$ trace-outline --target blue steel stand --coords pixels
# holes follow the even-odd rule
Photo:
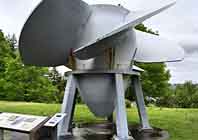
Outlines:
[[[152,130],[152,128],[149,123],[147,114],[145,105],[143,93],[141,84],[140,79],[140,77],[138,76],[134,76],[131,78],[132,84],[132,85],[134,88],[134,92],[135,94],[137,107],[140,121],[141,125],[141,130],[145,131],[146,130]]]
[[[113,138],[116,140],[129,140],[133,139],[133,138],[129,136],[129,132],[128,127],[126,110],[125,103],[125,97],[124,86],[123,75],[132,75],[131,81],[134,88],[137,106],[141,125],[142,126],[141,130],[148,130],[152,129],[150,126],[147,115],[144,100],[142,89],[139,76],[141,75],[137,72],[133,73],[133,72],[128,73],[124,72],[125,73],[112,71],[112,72],[99,72],[101,73],[105,73],[115,74],[116,95],[116,111],[115,109],[116,115],[116,125],[117,135]],[[71,126],[75,105],[75,101],[77,84],[75,76],[75,74],[79,74],[90,73],[88,72],[73,72],[69,75],[65,91],[62,107],[61,113],[66,113],[66,117],[64,119],[60,124],[58,128],[58,137],[72,135]]]
[[[76,83],[75,79],[76,80],[72,74],[70,74],[68,78],[67,83],[65,90],[64,97],[61,110],[61,113],[65,113],[66,114],[65,118],[61,122],[58,127],[58,137],[65,136],[73,135],[72,134],[72,122],[75,106],[76,90]]]
[[[116,120],[117,136],[116,135],[115,139],[121,140],[125,140],[134,139],[131,137],[130,139],[128,129],[127,116],[125,102],[125,97],[124,86],[123,75],[121,74],[115,74],[116,88],[116,97],[117,95],[116,100]]]

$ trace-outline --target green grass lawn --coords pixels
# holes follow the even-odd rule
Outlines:
[[[159,127],[169,131],[169,132],[171,136],[171,140],[198,140],[198,109],[175,109],[161,108],[151,107],[153,108],[148,108],[148,112],[150,120],[152,126]],[[38,115],[45,115],[49,116],[55,114],[55,113],[60,111],[60,105],[58,104],[48,104],[32,103],[12,102],[8,102],[0,101],[0,112],[7,112],[20,113]],[[101,118],[97,118],[91,113],[89,111],[85,105],[77,105],[77,107],[75,111],[75,121],[79,123],[84,122],[102,121],[102,119]],[[133,109],[128,109],[128,121],[131,123],[136,123],[138,122],[138,118],[137,111],[135,108],[131,108]]]

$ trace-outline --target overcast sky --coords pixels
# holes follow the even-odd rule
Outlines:
[[[186,56],[184,62],[170,63],[168,64],[168,68],[170,69],[172,77],[171,79],[171,83],[182,83],[187,80],[191,80],[198,83],[198,10],[197,5],[198,7],[198,1],[194,0],[177,0],[177,4],[173,7],[166,11],[150,19],[145,22],[146,25],[154,30],[158,30],[161,36],[177,41],[185,48],[186,52]],[[19,37],[21,29],[24,23],[33,9],[41,0],[0,0],[0,28],[7,34],[11,34],[15,33]],[[100,0],[84,0],[90,4],[104,3],[109,4],[121,4],[125,7],[132,10],[138,10],[150,8],[155,7],[159,4],[163,4],[157,0]],[[165,0],[161,0],[164,2]]]

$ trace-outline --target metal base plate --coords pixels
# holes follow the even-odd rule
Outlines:
[[[114,125],[110,123],[102,123],[100,124],[86,124],[82,125],[78,128],[75,128],[74,131],[74,136],[66,137],[62,137],[58,140],[112,140],[113,136],[114,138],[115,130],[115,125]],[[135,140],[167,140],[169,139],[169,135],[168,132],[158,128],[153,128],[153,130],[149,130],[145,131],[138,129],[141,127],[138,125],[129,125],[129,129],[131,134]]]

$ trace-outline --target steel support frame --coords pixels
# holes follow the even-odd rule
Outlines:
[[[141,83],[140,78],[140,76],[136,75],[135,75],[131,77],[132,85],[134,88],[134,90],[136,101],[139,117],[141,125],[141,128],[139,128],[143,131],[148,130],[152,130],[152,127],[150,126],[147,114],[145,105],[143,92]]]
[[[123,74],[115,74],[116,92],[116,122],[117,136],[114,138],[117,140],[125,140],[134,139],[131,137],[129,137],[128,124],[127,120],[127,116],[125,102],[125,94],[124,87]]]
[[[124,88],[123,73],[114,73],[115,77],[116,98],[116,122],[117,136],[113,137],[117,140],[126,140],[133,139],[133,138],[129,136],[128,126],[127,119],[125,103],[125,93]],[[71,73],[68,78],[67,84],[65,90],[61,113],[66,113],[66,116],[60,124],[59,123],[58,130],[58,136],[65,136],[70,135],[72,134],[71,125],[73,117],[75,106],[76,90],[77,88],[75,76]],[[141,130],[151,130],[152,128],[149,123],[145,105],[143,93],[139,74],[134,74],[136,75],[132,75],[131,79],[132,85],[134,88],[135,98],[136,96],[136,102],[138,110],[141,126]]]
[[[61,110],[61,113],[65,113],[66,115],[64,119],[60,123],[58,127],[58,137],[72,135],[72,123],[73,117],[75,106],[76,91],[77,87],[76,84],[76,80],[73,74],[70,74],[68,77],[68,78],[65,90],[64,97]]]

